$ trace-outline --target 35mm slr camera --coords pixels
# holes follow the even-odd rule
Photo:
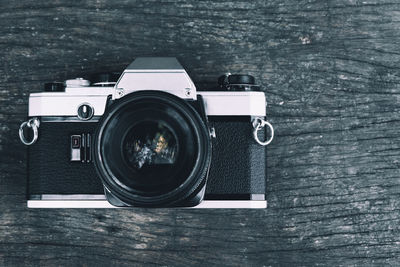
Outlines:
[[[28,208],[93,208],[116,207],[188,207],[211,208],[266,208],[266,145],[273,139],[273,128],[266,120],[266,104],[265,95],[250,75],[225,75],[220,77],[215,90],[198,91],[187,73],[175,58],[136,58],[121,74],[112,73],[95,75],[90,81],[82,78],[68,80],[63,83],[50,83],[45,85],[45,92],[29,94],[29,119],[21,125],[19,133],[22,142],[28,146]],[[269,127],[268,136],[265,125]]]

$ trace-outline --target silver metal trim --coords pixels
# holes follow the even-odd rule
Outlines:
[[[274,129],[272,125],[267,121],[259,117],[256,117],[253,121],[253,129],[254,127],[253,134],[254,140],[259,144],[263,146],[265,146],[269,145],[272,141],[274,137]],[[267,125],[270,130],[270,138],[264,141],[261,141],[258,136],[258,131],[259,131],[265,127]]]
[[[258,200],[263,200],[263,201],[265,200],[265,196],[267,195],[264,194],[251,194],[251,200],[256,200],[260,201]]]
[[[34,144],[37,141],[38,137],[38,129],[40,125],[40,121],[39,119],[35,117],[36,118],[32,118],[27,121],[22,123],[20,126],[19,131],[19,136],[22,143],[29,146],[30,145]],[[28,141],[25,137],[24,132],[24,128],[31,128],[33,132],[33,137],[31,141]]]
[[[64,116],[66,117],[54,116],[44,116],[46,117],[41,117],[41,121],[44,122],[97,122],[100,120],[101,116],[91,116],[93,117],[89,120],[84,121],[78,118],[79,117]]]
[[[33,196],[38,197],[42,200],[106,200],[106,198],[104,194],[64,194],[66,195],[60,194],[44,194],[42,195],[35,195]]]
[[[94,108],[95,116],[101,117],[104,114],[108,99],[109,94],[105,92],[100,91],[107,87],[93,87],[98,89],[94,90],[92,87],[72,88],[75,89],[82,89],[82,91],[74,92],[59,92],[55,93],[51,92],[34,93],[30,94],[29,101],[29,117],[77,117],[76,107],[84,102],[88,102]],[[205,104],[205,109],[207,116],[247,116],[266,117],[266,101],[264,92],[238,92],[230,91],[226,92],[212,91],[200,91],[196,93],[202,96]],[[84,91],[90,90],[95,91],[99,90],[98,95],[87,92],[84,95]],[[130,93],[124,88],[124,94]],[[162,91],[170,93],[167,89]],[[115,89],[113,93],[119,92]],[[192,90],[191,95],[195,94]],[[185,95],[184,99],[188,99]]]
[[[175,57],[138,57],[133,60],[133,62],[125,69],[128,70],[133,70],[148,71],[146,70],[152,71],[156,70],[165,71],[176,70],[181,71],[185,69],[183,67]]]
[[[33,196],[27,202],[28,208],[119,208],[112,205],[106,200],[105,195],[88,195],[84,194],[78,195],[79,194],[67,195],[46,194],[42,195],[37,195]],[[263,209],[267,207],[267,200],[205,200],[199,204],[200,205],[191,208],[213,208],[218,209],[218,208],[251,209]]]
[[[64,83],[66,87],[74,88],[81,87],[89,87],[90,85],[90,81],[80,77],[79,78],[71,79],[66,80]]]
[[[96,83],[93,83],[92,86],[96,86],[109,87],[114,87],[116,83],[117,82],[100,82]]]
[[[27,208],[120,208],[112,205],[106,200],[27,200]],[[265,209],[267,206],[267,201],[249,200],[225,200],[227,201],[219,200],[205,200],[197,206],[190,208],[211,208],[216,209],[220,208],[249,209]]]

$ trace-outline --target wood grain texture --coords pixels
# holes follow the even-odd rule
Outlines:
[[[382,265],[398,265],[400,261],[400,121],[398,117],[400,109],[400,1],[357,0],[299,1],[292,0],[252,1],[39,1],[0,1],[0,266],[74,265],[89,266],[131,265],[196,266],[229,265],[239,266]],[[176,210],[172,209],[98,210],[28,210],[25,203],[26,181],[26,150],[17,137],[18,126],[26,118],[28,93],[41,91],[44,82],[69,78],[100,71],[121,70],[136,56],[177,56],[200,87],[209,87],[220,73],[251,73],[267,91],[269,121],[276,127],[276,139],[268,148],[268,210]]]

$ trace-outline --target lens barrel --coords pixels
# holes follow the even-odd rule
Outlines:
[[[171,94],[160,91],[138,91],[130,94],[116,101],[108,108],[100,121],[94,140],[94,161],[96,169],[106,190],[113,196],[128,206],[161,207],[185,206],[185,202],[190,203],[190,198],[199,193],[205,184],[211,159],[211,142],[207,124],[197,110],[186,101]]]

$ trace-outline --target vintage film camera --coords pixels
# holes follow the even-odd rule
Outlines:
[[[273,128],[266,120],[266,105],[265,94],[250,75],[222,75],[215,90],[205,91],[198,90],[184,69],[175,58],[143,58],[135,59],[120,75],[115,73],[99,74],[92,77],[91,81],[81,78],[68,80],[63,83],[50,83],[45,85],[45,92],[29,94],[29,120],[21,124],[19,134],[22,142],[28,146],[28,208],[100,208],[123,207],[186,207],[209,208],[266,208],[266,145],[273,140]],[[269,128],[268,135],[265,126]]]

